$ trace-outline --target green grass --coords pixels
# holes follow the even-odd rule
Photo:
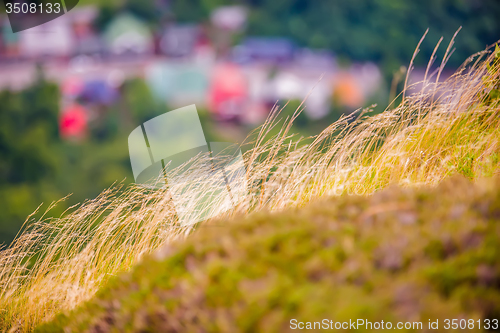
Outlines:
[[[298,209],[289,209],[279,213],[259,212],[247,217],[240,216],[228,221],[216,221],[200,226],[188,239],[171,244],[144,260],[130,271],[113,278],[90,300],[70,313],[58,315],[52,322],[38,327],[37,332],[217,332],[287,331],[292,317],[302,321],[318,321],[327,318],[338,321],[361,318],[373,321],[422,321],[461,318],[469,319],[500,318],[500,178],[488,179],[475,185],[462,177],[455,177],[434,188],[409,189],[390,187],[371,196],[343,196],[319,200]]]
[[[245,191],[234,208],[218,217],[222,226],[216,227],[211,220],[200,224],[204,230],[191,238],[192,227],[179,225],[178,217],[167,189],[150,190],[136,185],[109,189],[58,218],[42,218],[29,224],[9,248],[0,253],[0,331],[25,332],[63,311],[74,309],[90,299],[114,276],[131,269],[144,257],[177,241],[188,239],[171,263],[149,267],[147,261],[135,269],[136,278],[122,288],[133,297],[123,304],[113,298],[113,308],[104,309],[97,303],[89,306],[89,315],[101,310],[110,315],[71,320],[71,326],[87,319],[116,326],[117,331],[124,330],[121,323],[149,326],[152,321],[189,330],[191,324],[212,329],[231,331],[233,325],[248,331],[280,322],[291,313],[313,318],[331,310],[338,319],[361,314],[373,318],[395,314],[388,309],[406,307],[410,317],[414,314],[413,298],[398,305],[392,298],[396,287],[406,288],[422,299],[417,302],[420,316],[460,315],[460,296],[470,301],[470,316],[488,315],[496,296],[480,283],[497,285],[495,266],[487,261],[496,258],[496,226],[488,221],[497,214],[471,207],[460,224],[453,216],[463,216],[460,200],[482,207],[479,199],[461,198],[461,187],[416,198],[410,193],[423,193],[420,187],[432,188],[451,176],[458,174],[473,181],[499,174],[500,134],[500,48],[489,48],[470,58],[457,73],[442,83],[430,75],[422,82],[423,89],[403,98],[399,105],[375,116],[364,115],[351,122],[342,117],[318,135],[303,141],[295,139],[290,131],[301,110],[297,109],[291,118],[281,121],[275,109],[255,136],[249,138],[250,149],[243,154],[247,176],[238,178]],[[449,258],[464,245],[454,231],[459,225],[465,234],[467,227],[487,228],[475,249],[466,250],[463,259],[459,251],[456,263]],[[411,196],[400,203],[376,193],[395,183],[407,189],[398,194]],[[437,295],[454,295],[455,286],[465,283],[477,286],[447,300]],[[310,209],[294,210],[311,204],[324,212],[315,217]],[[196,199],[195,193],[185,192],[182,201],[187,204]],[[254,222],[232,225],[250,214]],[[346,194],[366,195],[362,197],[334,199]],[[148,280],[159,275],[160,287]],[[486,199],[495,203],[496,192]],[[466,266],[477,260],[482,266]],[[441,290],[432,294],[430,287]],[[412,91],[405,83],[405,93]],[[323,279],[329,271],[333,277]],[[165,311],[159,304],[166,301]],[[192,173],[200,172],[194,165]],[[202,157],[194,164],[206,161]]]

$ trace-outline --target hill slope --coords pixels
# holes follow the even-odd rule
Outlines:
[[[392,186],[371,196],[348,196],[319,200],[299,209],[291,209],[276,213],[259,213],[226,222],[219,221],[203,225],[186,240],[174,243],[142,261],[129,272],[115,277],[91,300],[70,313],[58,315],[54,321],[38,327],[37,332],[191,332],[290,331],[290,320],[317,321],[327,318],[336,321],[348,321],[360,318],[371,321],[420,321],[427,327],[429,320],[439,319],[440,332],[445,319],[462,318],[475,320],[475,332],[478,319],[500,319],[500,177],[473,184],[462,178],[451,178],[435,188],[406,189]]]
[[[459,71],[444,82],[438,81],[453,45],[451,41],[437,71],[431,71],[434,58],[429,63],[429,74],[421,83],[420,91],[406,81],[400,103],[377,115],[369,116],[370,108],[361,111],[357,118],[346,116],[331,124],[315,137],[298,138],[292,134],[294,120],[301,114],[301,106],[289,118],[281,118],[279,108],[274,108],[266,121],[247,141],[249,149],[242,156],[247,171],[243,178],[236,167],[229,171],[228,179],[236,180],[244,191],[235,209],[227,212],[225,219],[230,221],[252,213],[285,211],[284,215],[253,215],[254,223],[273,222],[264,226],[264,240],[242,237],[239,227],[219,227],[201,234],[207,234],[187,243],[194,255],[183,254],[176,265],[167,261],[163,269],[174,287],[180,278],[184,286],[170,297],[199,306],[226,307],[232,316],[215,322],[214,327],[231,329],[231,322],[252,329],[258,326],[263,313],[274,313],[266,322],[274,322],[293,314],[319,315],[333,307],[303,308],[299,305],[312,289],[318,291],[322,304],[331,303],[325,298],[341,295],[341,302],[334,306],[344,316],[360,313],[378,317],[392,304],[389,299],[370,308],[357,309],[348,296],[363,297],[380,280],[397,278],[393,275],[404,268],[414,269],[411,260],[401,256],[401,249],[414,249],[413,256],[427,264],[421,246],[410,247],[397,227],[392,237],[402,243],[386,244],[378,229],[363,225],[363,232],[371,232],[370,241],[358,243],[356,236],[345,234],[315,241],[313,234],[323,235],[331,226],[320,219],[337,219],[335,214],[316,217],[308,208],[298,213],[292,210],[324,197],[350,194],[369,195],[391,184],[399,184],[410,187],[434,186],[451,175],[460,174],[472,180],[500,174],[500,49],[497,45],[470,57]],[[125,188],[120,185],[105,190],[97,197],[67,211],[58,218],[49,218],[50,209],[58,203],[53,203],[39,219],[29,216],[25,227],[9,248],[0,252],[0,331],[30,332],[41,322],[52,320],[57,313],[76,308],[93,297],[113,276],[130,269],[145,256],[191,233],[191,226],[180,227],[178,214],[167,187],[152,191],[148,188],[133,184]],[[339,217],[352,215],[338,232],[358,232],[352,219],[371,220],[388,210],[410,225],[417,223],[410,207],[364,201],[368,213],[339,210]],[[272,251],[261,254],[239,250],[227,258],[208,260],[207,267],[194,265],[209,245],[194,245],[201,241],[221,247],[219,234],[236,233],[238,238],[226,242],[257,247],[268,246]],[[268,297],[251,291],[259,287],[243,287],[247,282],[272,286],[273,299],[269,306],[289,310],[275,313],[265,308],[265,301],[251,298],[248,304],[258,312],[252,316],[247,316],[243,294],[239,290],[250,290],[251,297]],[[207,156],[195,159],[188,185],[200,188],[212,183],[195,164],[212,161]],[[486,264],[471,271],[459,271],[458,276],[467,273],[466,280],[477,270],[481,276],[493,276],[491,265]],[[197,191],[185,191],[181,197],[181,204],[188,206],[197,200]],[[188,319],[178,319],[178,328],[186,326],[194,312],[182,304],[182,312]],[[251,253],[259,270],[244,268],[240,261],[247,262]],[[429,244],[444,253],[430,258],[446,257],[449,239],[443,245]],[[351,257],[358,245],[370,253],[365,257]],[[182,274],[192,274],[189,267],[201,267],[192,280],[183,280]],[[108,321],[117,325],[129,317],[117,318],[112,310]],[[151,317],[138,301],[141,310],[130,318]],[[439,206],[434,202],[421,209],[431,215]],[[218,266],[230,259],[232,269],[226,278],[226,269]],[[230,297],[210,299],[221,294],[218,279]],[[325,272],[336,277],[326,278],[326,285],[317,289]],[[436,281],[455,281],[456,277],[446,275]],[[288,261],[287,250],[300,251]],[[179,303],[172,303],[167,313],[177,316],[173,310]],[[188,273],[178,271],[184,263],[188,263]],[[343,282],[352,280],[356,282],[343,290]],[[195,324],[204,326],[205,319],[193,319]],[[190,294],[189,282],[196,286],[194,296]],[[124,315],[134,309],[120,305]],[[425,232],[439,234],[434,225]],[[148,281],[141,297],[148,297]],[[282,241],[293,248],[280,249]],[[209,312],[203,310],[199,313],[225,313],[221,310]],[[447,282],[440,289],[450,292]],[[425,303],[424,310],[436,313]],[[210,242],[202,237],[214,237]],[[303,282],[306,289],[297,288]],[[224,253],[225,246],[216,252]],[[418,287],[414,293],[423,293]],[[487,310],[477,310],[478,315]]]

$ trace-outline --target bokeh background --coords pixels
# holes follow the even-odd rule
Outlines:
[[[402,88],[407,66],[419,40],[428,27],[430,31],[422,44],[410,80],[420,80],[433,50],[441,36],[445,39],[437,52],[438,59],[432,68],[437,67],[453,34],[462,26],[442,79],[454,72],[467,57],[500,39],[500,2],[496,0],[349,0],[256,0],[236,1],[214,0],[81,0],[76,7],[65,15],[43,25],[13,34],[2,3],[0,11],[0,243],[8,246],[29,214],[43,202],[42,212],[55,200],[73,194],[53,208],[46,216],[58,216],[71,205],[93,198],[115,182],[133,182],[127,146],[127,137],[131,130],[146,120],[178,107],[196,103],[208,141],[229,141],[241,143],[253,129],[262,124],[274,105],[286,105],[284,115],[292,113],[309,93],[304,112],[297,120],[292,131],[304,136],[314,135],[341,116],[374,104],[374,112],[381,112]]]

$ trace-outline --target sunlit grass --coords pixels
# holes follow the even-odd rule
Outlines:
[[[499,100],[495,96],[500,80],[500,52],[487,50],[472,57],[458,72],[443,83],[437,83],[445,61],[440,66],[435,75],[427,75],[420,92],[413,91],[411,86],[407,87],[399,105],[375,116],[369,116],[369,109],[359,111],[357,119],[345,117],[330,125],[319,135],[302,141],[288,132],[300,109],[289,119],[279,119],[279,109],[274,110],[266,122],[247,144],[253,147],[245,152],[247,194],[234,209],[224,214],[229,217],[265,209],[273,211],[300,206],[319,197],[345,194],[369,194],[390,184],[408,186],[435,185],[450,175],[458,173],[472,179],[496,174],[499,170],[500,136]],[[128,269],[142,257],[174,239],[186,237],[195,227],[179,226],[173,205],[166,189],[152,190],[135,185],[125,188],[116,186],[103,192],[96,198],[71,209],[60,218],[41,218],[28,224],[11,246],[0,254],[0,330],[30,331],[39,323],[53,317],[58,311],[71,309],[93,296],[100,286],[112,275]],[[281,129],[277,135],[270,135],[277,128]],[[192,199],[186,194],[186,202]]]

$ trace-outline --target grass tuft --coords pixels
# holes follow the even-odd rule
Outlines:
[[[258,212],[247,217],[206,223],[185,240],[172,243],[144,259],[130,271],[112,279],[89,301],[71,312],[59,315],[51,322],[38,327],[37,333],[63,332],[290,332],[290,319],[321,322],[325,318],[340,322],[362,319],[372,322],[391,322],[395,327],[398,322],[422,322],[421,329],[408,330],[418,332],[428,328],[428,322],[439,320],[441,332],[447,319],[459,318],[474,321],[474,331],[478,331],[478,319],[484,329],[488,319],[498,319],[500,315],[500,246],[500,226],[498,222],[500,190],[500,177],[490,178],[475,184],[464,178],[455,176],[434,188],[409,189],[393,186],[369,196],[343,196],[317,200],[301,208],[288,209],[278,213]],[[358,331],[372,331],[363,326]]]

